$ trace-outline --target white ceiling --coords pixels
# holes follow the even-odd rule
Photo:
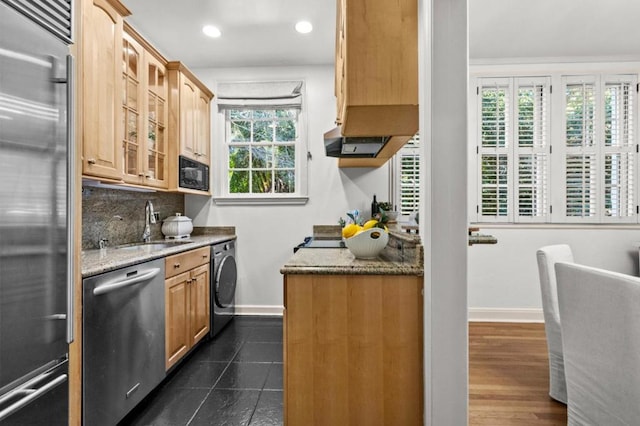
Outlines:
[[[334,50],[335,0],[186,0],[123,0],[133,14],[127,20],[170,60],[182,60],[189,68],[326,64],[333,63]],[[611,57],[640,58],[640,24],[636,21],[640,13],[640,0],[469,0],[469,47],[471,59],[591,57]],[[314,32],[305,35],[295,32],[294,25],[298,20],[309,20],[314,26]],[[222,37],[213,40],[202,33],[201,27],[207,23],[221,28]]]

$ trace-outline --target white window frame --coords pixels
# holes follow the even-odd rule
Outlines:
[[[538,76],[536,77],[516,77],[484,78],[478,79],[476,94],[476,111],[474,115],[477,119],[476,132],[476,159],[477,187],[476,192],[477,196],[476,221],[480,222],[501,223],[530,223],[547,222],[549,218],[549,187],[550,177],[549,144],[550,140],[549,117],[551,100],[549,96],[550,76]],[[483,183],[481,178],[482,158],[488,155],[507,157],[506,180],[507,211],[505,215],[484,215],[482,200]],[[543,94],[547,101],[539,115],[543,127],[538,137],[542,141],[542,146],[523,147],[519,146],[519,134],[518,130],[519,122],[519,89],[538,86],[542,88]],[[505,146],[487,147],[482,146],[482,132],[481,125],[483,88],[491,88],[502,89],[506,90],[505,133]],[[544,159],[543,171],[540,175],[542,182],[543,213],[533,216],[520,216],[519,196],[521,187],[519,180],[520,176],[520,157],[525,155]]]
[[[215,192],[212,196],[213,201],[219,205],[302,205],[308,203],[308,148],[306,96],[304,79],[297,79],[303,81],[302,92],[302,106],[298,113],[297,134],[297,139],[295,143],[295,193],[229,193],[229,149],[230,145],[227,140],[228,128],[227,112],[223,109],[213,110],[215,127],[213,141],[212,174],[215,180],[213,187]],[[285,107],[273,106],[275,107],[258,107],[246,109],[289,109]]]
[[[469,94],[469,154],[468,158],[469,172],[469,219],[471,223],[488,224],[511,224],[520,225],[535,224],[529,221],[511,217],[503,222],[480,217],[475,206],[480,206],[480,171],[477,153],[480,141],[479,128],[479,98],[476,88],[480,86],[481,79],[505,77],[516,78],[527,76],[550,76],[552,91],[550,97],[551,118],[549,125],[550,129],[549,200],[550,214],[541,224],[564,224],[577,226],[611,224],[634,224],[639,222],[638,205],[639,172],[640,166],[638,159],[638,98],[637,85],[639,78],[638,70],[640,66],[639,62],[628,62],[590,63],[515,64],[472,64]],[[624,150],[633,161],[632,180],[633,215],[625,217],[610,217],[603,215],[597,218],[585,218],[567,217],[565,209],[566,174],[565,159],[566,152],[565,145],[565,88],[563,84],[563,77],[583,77],[587,75],[594,75],[603,82],[628,81],[633,85],[631,93],[633,109],[631,113],[633,132],[631,145]],[[598,203],[604,208],[605,199],[604,190],[598,194]],[[601,110],[598,114],[603,114],[605,102],[597,102],[597,108]],[[600,173],[600,185],[604,184],[604,173]],[[597,146],[605,145],[602,137]],[[604,165],[604,158],[598,163]]]
[[[633,140],[629,147],[616,149],[604,147],[604,127],[605,107],[603,99],[605,84],[610,83],[628,83],[633,87],[630,94],[632,98],[631,103],[635,109],[632,113],[632,123],[636,128],[638,124],[637,103],[637,76],[626,74],[589,74],[587,75],[568,75],[561,78],[562,84],[561,88],[562,102],[562,120],[560,124],[560,128],[563,137],[557,145],[557,153],[560,161],[563,195],[562,202],[558,205],[559,213],[556,221],[567,223],[638,223],[637,207],[631,216],[623,217],[612,217],[604,214],[605,196],[604,189],[605,185],[604,160],[605,155],[609,153],[630,153],[634,165],[635,176],[632,182],[633,189],[637,192],[638,184],[638,178],[637,129],[633,129]],[[563,161],[569,153],[587,153],[587,151],[595,154],[597,161],[595,166],[598,177],[595,189],[595,200],[596,214],[592,217],[566,216],[566,201],[563,194],[567,191],[566,184],[566,161]],[[567,147],[565,138],[566,118],[566,99],[565,92],[567,84],[582,84],[594,84],[595,88],[595,134],[596,144],[592,150]],[[638,205],[638,197],[634,194],[633,206]]]
[[[405,218],[414,217],[419,209],[420,191],[420,182],[421,174],[419,174],[421,159],[420,137],[418,133],[414,138],[418,141],[415,145],[410,139],[394,156],[390,168],[390,182],[391,194],[390,198],[394,204],[398,209],[399,216],[404,216]],[[416,198],[415,205],[415,210],[409,212],[403,211],[402,206],[402,158],[406,156],[410,156],[417,159],[414,163],[415,174],[418,180],[414,198]]]

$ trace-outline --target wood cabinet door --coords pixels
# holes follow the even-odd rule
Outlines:
[[[210,154],[211,150],[210,131],[210,101],[207,95],[200,91],[198,92],[197,111],[197,116],[198,118],[196,123],[197,127],[197,149],[195,153],[198,161],[205,164],[210,165]]]
[[[196,268],[191,271],[190,296],[190,305],[191,327],[190,335],[192,340],[192,345],[198,342],[207,335],[210,329],[210,293],[209,270],[209,265],[207,264]]]
[[[285,275],[285,332],[284,341],[285,425],[363,425],[380,426],[393,424],[411,426],[423,425],[423,413],[422,290],[422,277],[409,276],[359,275]]]
[[[144,151],[144,145],[146,137],[145,124],[143,112],[145,104],[146,81],[143,65],[143,49],[141,45],[125,32],[122,41],[122,55],[121,62],[123,91],[120,97],[124,130],[120,136],[122,149],[124,179],[126,183],[143,184],[145,176],[142,162]]]
[[[190,301],[189,294],[191,278],[190,272],[186,272],[165,280],[165,340],[166,368],[167,370],[185,355],[191,346],[190,341],[190,316],[189,307]]]
[[[86,175],[121,180],[123,176],[122,167],[122,101],[123,97],[122,66],[122,53],[123,19],[113,7],[105,0],[94,0],[91,6],[83,9],[82,59],[80,80],[82,81],[82,129],[83,163],[82,172]]]
[[[142,162],[146,185],[168,189],[168,174],[167,169],[168,153],[167,132],[168,110],[167,100],[168,96],[168,79],[165,65],[150,54],[146,52],[145,57],[146,81],[145,87],[146,93],[143,123],[144,127],[145,142],[142,154]]]
[[[197,136],[196,132],[198,89],[194,83],[181,74],[180,77],[180,154],[197,161],[197,149],[196,144]]]

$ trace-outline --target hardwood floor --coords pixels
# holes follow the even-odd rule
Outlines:
[[[549,397],[548,359],[544,323],[488,323],[470,322],[469,329],[469,426],[486,425],[496,426],[507,425],[567,425],[566,405],[557,402]]]

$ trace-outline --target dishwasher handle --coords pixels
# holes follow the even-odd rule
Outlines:
[[[142,274],[133,276],[129,278],[109,281],[94,288],[93,293],[96,296],[105,294],[119,289],[137,284],[146,281],[148,281],[155,277],[160,272],[160,268],[154,268],[149,270]]]

